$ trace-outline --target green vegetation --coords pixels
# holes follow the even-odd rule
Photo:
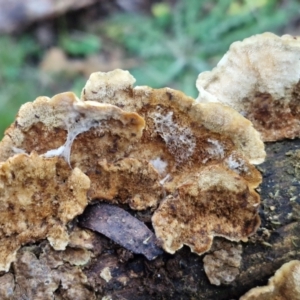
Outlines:
[[[37,44],[33,37],[27,35],[18,39],[7,36],[0,36],[0,98],[0,138],[2,138],[4,131],[14,120],[17,112],[22,104],[26,102],[32,101],[39,96],[51,96],[56,93],[63,92],[70,89],[79,94],[86,80],[79,75],[75,78],[69,78],[69,76],[47,74],[41,71],[37,65],[42,54],[42,50]]]
[[[70,31],[64,26],[58,34],[57,45],[68,55],[72,57],[84,58],[100,53],[109,45],[120,48],[126,57],[136,59],[137,65],[129,70],[137,79],[137,84],[158,87],[168,86],[179,89],[192,96],[196,96],[195,81],[199,73],[212,68],[226,51],[231,43],[249,36],[266,31],[282,33],[285,26],[299,15],[300,5],[299,1],[259,0],[227,0],[217,1],[193,0],[185,1],[181,0],[175,7],[171,7],[164,1],[152,6],[152,16],[133,14],[120,14],[114,15],[101,22],[99,26],[94,24],[80,33]],[[72,77],[63,75],[58,79],[52,75],[43,73],[38,66],[44,51],[37,43],[33,37],[28,34],[22,38],[18,37],[0,36],[0,138],[5,128],[14,120],[17,111],[22,103],[33,100],[40,95],[50,96],[56,93],[70,89],[78,94],[85,81],[82,75],[77,74]]]
[[[59,42],[59,46],[68,54],[74,56],[86,56],[99,52],[101,48],[101,44],[100,39],[96,36],[92,34],[85,34],[81,32],[74,32],[76,33],[70,35],[65,33],[60,35]]]
[[[17,109],[22,103],[30,101],[36,97],[38,92],[40,92],[39,86],[38,71],[25,63],[30,56],[38,55],[39,51],[38,47],[33,42],[33,40],[27,37],[22,38],[17,42],[12,38],[3,35],[0,39],[1,48],[0,46],[0,126],[1,134],[8,124],[9,124],[14,120]]]
[[[195,81],[199,73],[212,67],[227,50],[232,42],[243,39],[254,34],[270,31],[275,32],[289,20],[299,14],[300,4],[293,0],[284,6],[280,5],[280,1],[274,0],[235,1],[227,0],[218,1],[190,0],[188,1],[180,1],[173,10],[164,2],[153,6],[153,17],[148,17],[136,15],[116,15],[107,22],[104,33],[127,49],[129,53],[142,58],[144,64],[131,71],[138,80],[137,84],[142,85],[146,84],[154,87],[170,86],[179,89],[192,96],[196,96]]]

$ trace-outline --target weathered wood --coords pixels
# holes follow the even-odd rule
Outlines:
[[[269,277],[284,263],[294,259],[300,259],[300,227],[298,207],[300,203],[299,193],[300,189],[300,183],[298,178],[297,151],[300,147],[300,140],[293,140],[267,144],[266,146],[268,155],[266,162],[259,167],[264,177],[260,190],[262,201],[260,212],[262,223],[261,227],[255,236],[251,237],[248,242],[243,244],[242,264],[239,275],[233,283],[227,286],[214,286],[210,284],[203,270],[203,258],[191,253],[188,248],[184,248],[173,255],[164,254],[152,262],[136,256],[120,268],[127,274],[133,265],[140,271],[136,273],[136,279],[128,278],[128,285],[119,289],[112,289],[109,283],[103,287],[105,292],[114,299],[132,299],[134,293],[136,299],[170,299],[170,295],[175,299],[237,299],[247,291],[253,287],[266,284]],[[91,269],[87,269],[88,276]],[[93,270],[98,267],[94,265]],[[98,261],[103,261],[100,257]]]
[[[203,269],[203,257],[192,253],[188,247],[184,247],[174,255],[164,253],[152,261],[148,261],[143,255],[133,254],[100,234],[90,232],[86,235],[81,232],[76,242],[87,246],[88,251],[76,250],[73,237],[69,248],[65,251],[59,252],[52,250],[48,243],[43,242],[31,247],[25,247],[19,252],[17,262],[13,264],[11,271],[17,278],[22,275],[22,286],[16,288],[16,296],[21,295],[20,290],[25,291],[21,296],[33,294],[28,280],[28,287],[24,286],[24,278],[32,276],[31,269],[35,265],[42,269],[49,269],[54,276],[47,278],[52,283],[44,287],[52,286],[55,299],[74,299],[71,292],[75,291],[78,299],[128,299],[132,300],[167,299],[216,299],[220,300],[237,299],[247,291],[253,287],[266,284],[269,277],[284,263],[294,259],[300,259],[300,196],[300,166],[298,162],[300,157],[300,140],[293,140],[267,144],[267,150],[268,156],[266,162],[259,167],[263,174],[264,179],[260,189],[262,204],[260,210],[262,225],[256,234],[246,243],[242,243],[243,249],[240,273],[230,285],[213,286],[208,280]],[[137,212],[127,210],[135,217],[151,228],[151,211]],[[0,276],[0,295],[5,300],[4,286],[8,292],[10,285],[14,287],[10,275]],[[87,262],[87,257],[92,258],[86,266],[83,262]],[[59,279],[66,284],[58,285]],[[72,280],[67,278],[72,274]],[[71,282],[73,287],[67,285]]]

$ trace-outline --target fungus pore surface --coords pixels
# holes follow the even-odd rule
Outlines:
[[[126,112],[114,105],[99,103],[92,101],[84,102],[80,100],[72,93],[61,93],[52,98],[40,97],[33,102],[26,103],[21,108],[13,125],[7,130],[4,138],[0,144],[0,161],[3,161],[19,152],[30,153],[34,151],[46,158],[57,156],[64,158],[71,166],[80,168],[91,180],[91,187],[88,194],[91,199],[99,198],[116,203],[118,198],[122,203],[128,203],[133,209],[143,209],[156,206],[162,192],[159,175],[148,161],[141,162],[137,159],[124,159],[135,145],[140,140],[145,123],[143,118],[136,113]]]
[[[261,134],[264,141],[273,141],[288,138],[300,137],[300,121],[299,117],[300,107],[300,39],[297,37],[286,35],[279,37],[271,33],[264,33],[244,39],[242,42],[234,42],[215,68],[211,71],[204,72],[199,74],[196,85],[199,91],[198,101],[202,103],[213,102],[219,102],[230,106],[234,108],[247,118],[252,121],[254,126]]]
[[[264,146],[259,134],[253,127],[251,123],[230,107],[217,103],[200,103],[178,91],[167,88],[157,90],[145,86],[133,88],[134,78],[126,71],[117,70],[107,73],[93,73],[82,91],[81,97],[82,101],[113,104],[129,112],[135,112],[144,118],[146,125],[140,140],[128,152],[128,158],[149,162],[159,175],[160,183],[166,196],[161,202],[152,219],[155,232],[166,251],[173,253],[185,244],[190,246],[193,251],[199,254],[207,251],[210,247],[214,236],[223,236],[231,240],[243,240],[255,232],[260,223],[257,210],[260,201],[259,196],[254,190],[261,181],[261,175],[252,164],[261,163],[265,157]]]
[[[82,91],[81,100],[71,93],[58,94],[52,98],[40,97],[35,100],[22,106],[15,121],[6,132],[0,144],[0,160],[3,166],[21,158],[32,160],[30,165],[34,167],[36,161],[42,164],[64,164],[65,172],[89,177],[90,187],[80,191],[88,192],[81,210],[67,216],[59,209],[60,205],[68,206],[69,196],[75,188],[66,191],[62,201],[50,208],[54,210],[44,214],[36,212],[38,229],[44,232],[35,234],[33,241],[45,235],[56,250],[66,246],[67,240],[59,246],[54,238],[54,232],[58,235],[66,235],[64,228],[65,223],[81,212],[88,201],[96,200],[129,205],[133,210],[158,209],[153,213],[152,221],[155,232],[165,250],[172,253],[187,244],[197,255],[208,251],[211,246],[214,236],[221,236],[233,241],[246,240],[248,236],[254,233],[259,225],[258,208],[261,199],[254,189],[261,183],[261,175],[252,164],[262,163],[265,157],[264,145],[258,132],[253,128],[252,123],[233,109],[220,103],[200,103],[178,91],[167,88],[155,90],[149,87],[132,87],[135,80],[127,71],[117,70],[107,73],[93,73]],[[44,229],[45,221],[53,217],[61,219],[61,227],[49,230]],[[15,250],[22,244],[32,240],[23,238],[20,228],[16,230],[18,244],[10,248]],[[42,180],[37,180],[27,191],[44,184]],[[30,195],[17,201],[30,201]],[[58,172],[53,171],[53,180],[57,180]],[[51,199],[55,192],[48,191],[47,195]],[[8,190],[6,181],[3,185],[3,190]]]

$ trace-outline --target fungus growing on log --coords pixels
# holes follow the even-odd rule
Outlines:
[[[230,140],[231,148],[236,148],[237,152],[245,156],[250,163],[255,164],[263,163],[265,156],[264,146],[257,131],[253,128],[251,122],[249,122],[233,109],[219,104],[206,104],[198,103],[181,92],[169,88],[155,89],[145,86],[132,87],[135,80],[127,71],[117,70],[105,73],[100,72],[92,74],[84,87],[81,95],[81,99],[88,102],[93,101],[101,103],[107,103],[115,105],[129,112],[136,112],[144,118],[147,125],[140,144],[142,148],[146,143],[151,149],[151,151],[141,151],[145,152],[144,156],[153,160],[158,158],[163,159],[158,155],[153,155],[160,152],[152,148],[165,148],[175,162],[181,163],[193,159],[199,152],[198,135],[203,134],[207,145],[200,145],[206,148],[210,148],[210,152],[217,148],[217,140],[213,146],[214,141],[213,136],[216,135],[217,139],[224,135],[224,140]],[[220,144],[220,155],[226,154],[226,145]],[[205,152],[201,156],[205,159]],[[155,153],[150,153],[153,149]],[[210,137],[211,141],[207,141]]]
[[[291,138],[300,137],[300,120],[299,116],[300,108],[300,38],[287,35],[279,37],[271,33],[264,33],[244,39],[242,42],[234,42],[215,68],[211,71],[207,71],[199,74],[196,85],[199,91],[199,95],[197,101],[204,103],[219,102],[231,106],[251,121],[256,129],[260,132],[264,141],[274,141],[286,138]]]
[[[257,213],[257,208],[260,202],[260,197],[249,185],[246,180],[236,175],[233,171],[224,169],[222,166],[209,166],[193,176],[188,177],[185,182],[178,186],[176,194],[170,195],[163,201],[152,217],[153,224],[157,237],[163,241],[163,247],[167,252],[172,253],[186,245],[190,247],[193,253],[201,254],[208,251],[212,244],[214,236],[221,236],[233,241],[247,240],[247,237],[255,233],[260,223],[260,219]]]
[[[46,159],[33,152],[31,155],[23,154],[18,154],[4,162],[0,163],[0,238],[1,242],[0,249],[0,270],[8,271],[11,262],[15,260],[17,250],[24,244],[47,238],[55,250],[64,250],[69,240],[65,224],[72,220],[78,215],[82,213],[87,204],[87,199],[86,195],[87,191],[90,187],[90,179],[78,168],[71,169],[63,159],[58,157]]]
[[[295,300],[300,299],[300,260],[293,260],[284,264],[280,269],[276,271],[275,275],[269,279],[269,282],[267,286],[253,288],[240,298],[240,300],[271,300],[275,299],[282,300]]]
[[[229,284],[234,281],[239,274],[239,268],[241,264],[242,258],[242,245],[229,242],[225,240],[220,240],[215,240],[215,241],[209,253],[205,255],[203,259],[204,267],[205,272],[211,284],[217,285],[224,284]]]
[[[265,158],[264,144],[250,122],[233,109],[218,103],[200,103],[178,91],[167,88],[157,90],[147,87],[132,87],[135,80],[127,71],[116,70],[112,72],[92,74],[82,93],[82,99],[77,99],[73,93],[65,93],[57,95],[52,98],[42,97],[22,106],[15,121],[7,131],[0,145],[0,158],[3,167],[18,159],[32,159],[28,166],[32,166],[34,171],[41,163],[44,173],[52,162],[56,167],[64,164],[64,172],[84,177],[87,182],[81,190],[82,204],[79,209],[72,213],[68,212],[70,197],[68,193],[75,192],[73,187],[61,197],[62,201],[49,211],[35,212],[39,223],[35,225],[44,232],[30,235],[25,239],[18,228],[16,232],[20,235],[18,244],[11,251],[15,256],[15,250],[25,243],[47,237],[55,249],[63,249],[69,242],[64,228],[65,224],[83,211],[85,206],[95,200],[130,206],[134,210],[156,209],[152,217],[152,221],[155,233],[163,248],[169,253],[173,253],[184,245],[188,245],[196,254],[201,254],[209,250],[215,236],[221,236],[234,241],[244,240],[256,231],[260,223],[258,215],[259,196],[254,189],[261,183],[261,175],[252,164],[260,164]],[[45,229],[46,220],[52,220],[52,215],[61,220],[62,226]],[[38,180],[41,171],[35,171],[36,181],[25,191],[29,192],[44,185],[43,180]],[[100,221],[96,231],[103,232],[108,236],[116,237],[115,233],[110,234],[109,230],[116,230],[113,226],[103,228]],[[65,187],[66,180],[61,182],[56,178],[59,174],[52,166],[51,180],[58,180],[57,189]],[[17,200],[18,206],[32,198],[41,195],[33,193]],[[7,269],[12,259],[4,255],[3,269]],[[50,198],[56,193],[44,188]],[[13,181],[12,187],[19,189],[18,181]],[[17,169],[15,173],[18,178],[23,171]],[[124,213],[119,209],[109,206],[111,210]],[[7,183],[3,182],[3,189],[8,190]],[[7,202],[9,198],[8,194],[2,199]],[[146,256],[152,259],[158,254]],[[62,243],[61,235],[67,237]],[[122,226],[118,222],[117,231]],[[2,247],[7,248],[3,242]]]
[[[15,122],[6,132],[5,136],[0,144],[0,161],[4,161],[18,152],[30,153],[34,151],[46,158],[56,156],[62,157],[73,167],[78,167],[91,178],[91,187],[88,194],[91,199],[100,198],[113,201],[118,195],[122,203],[130,202],[130,206],[135,209],[143,209],[156,206],[162,192],[159,182],[159,176],[152,166],[146,162],[142,163],[135,159],[123,159],[140,139],[144,125],[144,120],[138,114],[126,112],[113,105],[80,101],[73,93],[61,93],[52,98],[40,97],[33,102],[27,103],[21,107]],[[131,198],[130,193],[136,196]]]
[[[5,136],[0,144],[0,161],[3,161],[17,152],[22,151],[28,153],[34,150],[39,154],[43,154],[45,157],[58,156],[64,157],[66,161],[70,163],[72,167],[77,166],[85,170],[91,164],[96,163],[98,159],[105,158],[108,160],[122,158],[133,144],[140,138],[144,125],[144,120],[135,113],[128,113],[123,111],[115,106],[93,102],[85,102],[81,101],[71,92],[56,95],[52,98],[44,97],[39,97],[33,102],[29,102],[23,105],[18,113],[16,120],[5,133]]]
[[[95,101],[115,105],[129,112],[136,112],[144,118],[146,125],[139,143],[135,144],[128,153],[129,158],[150,162],[160,175],[160,182],[164,189],[166,196],[160,203],[152,218],[152,222],[157,236],[161,241],[163,248],[168,252],[173,253],[185,244],[191,247],[192,251],[200,254],[209,250],[214,236],[223,236],[231,240],[244,240],[256,231],[260,223],[257,210],[260,201],[259,196],[254,190],[261,181],[261,175],[251,163],[260,164],[265,158],[264,146],[257,131],[253,128],[251,123],[234,110],[219,103],[197,103],[191,98],[178,91],[167,88],[156,90],[145,86],[133,88],[134,78],[127,72],[120,70],[106,73],[99,72],[92,74],[82,92],[82,100],[89,102]]]

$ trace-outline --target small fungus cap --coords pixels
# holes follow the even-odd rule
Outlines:
[[[171,195],[162,201],[160,206],[155,212],[152,218],[153,225],[157,236],[163,243],[163,248],[170,253],[174,253],[185,245],[189,246],[192,251],[200,255],[208,251],[211,247],[214,236],[221,236],[233,241],[247,240],[247,237],[255,233],[260,224],[260,219],[257,214],[257,208],[260,202],[259,195],[250,187],[246,181],[236,176],[234,172],[226,170],[219,166],[211,166],[204,169],[195,176],[186,179],[186,182],[177,187],[178,195]]]
[[[72,170],[63,159],[58,157],[47,159],[40,156],[34,152],[30,155],[24,154],[18,154],[9,159],[5,162],[0,163],[0,238],[1,242],[0,249],[0,270],[8,271],[11,262],[15,260],[16,251],[25,243],[32,242],[47,238],[52,246],[57,250],[63,250],[68,243],[69,239],[65,225],[77,216],[82,213],[88,202],[86,194],[90,186],[90,179],[77,168]]]
[[[134,112],[127,112],[113,105],[91,101],[82,102],[72,93],[61,93],[52,98],[40,97],[34,101],[24,104],[18,113],[15,123],[7,130],[4,138],[0,144],[0,161],[3,161],[19,152],[30,153],[34,151],[46,158],[58,156],[63,158],[73,167],[77,167],[88,175],[91,180],[91,187],[88,194],[90,199],[99,198],[113,202],[118,196],[122,203],[128,203],[134,209],[145,209],[149,207],[155,207],[161,196],[162,192],[159,175],[148,162],[141,162],[135,159],[123,159],[134,145],[141,137],[145,123],[144,119]],[[113,167],[108,165],[118,160],[118,164]]]
[[[39,97],[33,102],[29,102],[23,105],[18,113],[16,120],[6,131],[4,139],[0,142],[0,162],[5,160],[19,151],[29,153],[34,150],[39,154],[43,154],[47,157],[58,155],[63,156],[69,163],[72,159],[70,156],[74,141],[78,135],[94,130],[99,135],[103,134],[113,128],[116,132],[115,134],[122,135],[125,139],[132,140],[140,137],[145,124],[143,119],[135,113],[128,113],[113,105],[94,102],[85,102],[81,101],[71,92],[56,95],[52,98],[44,97]],[[114,121],[119,126],[113,126]]]
[[[114,98],[122,101],[122,96],[131,89],[132,85],[136,82],[135,78],[127,71],[119,69],[114,70],[109,72],[96,72],[91,74],[90,79],[86,84],[85,89],[83,89],[83,94],[86,90],[90,92],[88,96],[90,101],[99,101],[99,98],[103,100],[100,102],[107,102],[106,99]]]
[[[271,33],[264,33],[244,39],[242,42],[234,42],[215,68],[211,71],[207,71],[199,74],[196,84],[199,91],[198,102],[219,102],[231,106],[247,118],[253,122],[254,126],[261,134],[265,141],[273,141],[285,138],[294,138],[300,136],[299,104],[300,96],[300,38],[287,35],[279,37]]]
[[[204,266],[204,270],[211,284],[217,285],[224,284],[228,284],[232,283],[239,274],[239,269],[241,264],[242,258],[242,244],[233,243],[222,239],[215,239],[212,248],[210,249],[209,254],[206,254],[203,259]]]

